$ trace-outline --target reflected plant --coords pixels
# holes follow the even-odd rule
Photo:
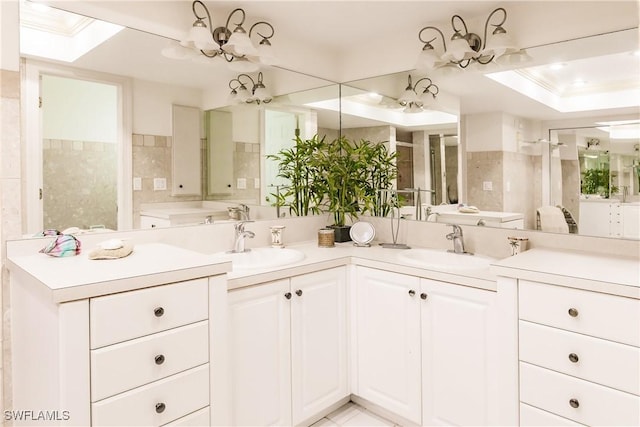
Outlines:
[[[267,156],[267,158],[278,163],[278,176],[288,181],[289,185],[284,187],[284,191],[277,194],[270,194],[275,199],[273,206],[288,207],[290,215],[301,216],[320,213],[320,206],[322,199],[322,192],[319,186],[319,173],[315,159],[315,154],[324,144],[324,136],[320,140],[316,134],[313,138],[304,140],[297,136],[293,147],[281,150],[276,154]]]
[[[585,170],[582,178],[581,189],[582,194],[598,194],[605,198],[609,198],[610,190],[610,172],[608,168],[603,169],[589,169]]]

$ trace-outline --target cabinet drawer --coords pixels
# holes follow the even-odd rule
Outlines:
[[[540,325],[520,320],[519,336],[520,360],[547,368],[634,394],[640,395],[640,348]]]
[[[539,409],[526,404],[520,403],[520,426],[525,427],[533,427],[544,426],[553,427],[576,426],[581,426],[584,424],[580,424],[573,421]]]
[[[208,280],[204,278],[195,280],[90,299],[91,349],[97,348],[150,334],[207,319],[208,315]]]
[[[208,321],[202,321],[197,323],[113,345],[91,351],[91,400],[95,402],[114,395],[208,362]]]
[[[640,397],[599,385],[522,362],[520,362],[520,401],[586,425],[595,426],[603,425],[628,426],[640,426]],[[570,401],[575,400],[579,407],[573,408]]]
[[[99,426],[155,426],[162,425],[175,420],[209,405],[209,369],[207,364],[158,381],[92,404],[92,425]]]
[[[164,426],[168,427],[195,427],[210,426],[210,409],[211,408],[207,407],[202,409],[169,423]]]
[[[521,319],[543,324],[636,346],[640,346],[640,300],[581,290],[521,280],[519,284],[519,310]]]

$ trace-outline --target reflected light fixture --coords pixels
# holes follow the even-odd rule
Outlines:
[[[250,76],[246,74],[241,74],[229,82],[229,87],[231,90],[229,97],[229,102],[232,104],[250,104],[255,102],[257,104],[264,103],[268,103],[272,101],[273,97],[266,88],[263,82],[263,75],[261,71],[255,80]],[[251,90],[248,89],[249,81],[243,81],[242,78],[250,80]]]
[[[440,89],[434,84],[430,78],[426,77],[420,79],[414,84],[412,84],[412,78],[410,74],[408,77],[408,85],[397,101],[399,105],[406,108],[402,112],[411,113],[423,112],[435,99]],[[422,88],[418,87],[422,84]]]
[[[248,33],[243,27],[246,16],[245,11],[240,8],[234,9],[228,16],[224,27],[213,27],[211,15],[206,6],[199,0],[195,0],[192,4],[192,11],[196,18],[185,39],[176,45],[163,49],[162,54],[167,57],[178,59],[193,56],[193,52],[201,54],[208,58],[223,58],[228,62],[231,69],[240,72],[250,72],[257,71],[261,65],[274,65],[277,61],[270,40],[274,34],[274,27],[266,21],[258,21],[250,27]],[[257,46],[251,40],[252,34],[257,34],[261,39]],[[233,15],[240,15],[239,20],[232,23]],[[264,32],[259,32],[259,28],[265,28]],[[231,23],[235,27],[232,31],[230,27]]]
[[[473,63],[485,65],[495,62],[506,64],[515,64],[529,60],[530,58],[524,49],[517,48],[503,27],[508,15],[504,8],[497,8],[491,12],[485,23],[484,30],[484,39],[468,30],[466,23],[462,17],[456,14],[451,19],[451,23],[454,33],[450,39],[448,49],[443,32],[435,26],[426,26],[419,31],[418,38],[424,44],[416,65],[417,70],[432,70],[440,68],[447,69],[464,69]],[[431,30],[436,31],[442,39],[443,53],[439,54],[431,43],[437,39],[437,35],[429,40],[423,37]],[[502,19],[495,23],[491,23],[492,17],[502,14]],[[488,35],[489,24],[496,28]]]

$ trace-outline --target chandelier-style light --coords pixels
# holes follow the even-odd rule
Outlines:
[[[192,10],[196,19],[186,38],[180,42],[178,46],[173,46],[162,51],[163,55],[173,58],[183,58],[201,54],[208,58],[222,57],[228,62],[231,69],[240,72],[250,72],[257,71],[261,64],[268,65],[274,65],[277,61],[270,40],[274,34],[274,27],[266,21],[259,21],[251,26],[248,33],[243,27],[246,15],[244,9],[236,8],[229,14],[224,27],[213,28],[211,15],[205,5],[199,0],[195,0],[192,4]],[[232,22],[235,27],[232,31],[229,26],[234,14],[241,14],[240,22]],[[262,38],[256,47],[251,39],[255,29],[257,35]],[[200,15],[196,9],[197,5],[203,10],[204,14]],[[269,32],[258,32],[260,26],[264,27]],[[205,19],[208,21],[208,27]]]
[[[229,82],[229,86],[231,90],[229,97],[229,102],[232,104],[250,104],[255,102],[257,104],[264,103],[268,103],[272,101],[273,97],[266,88],[263,82],[263,77],[262,72],[259,72],[256,81],[250,76],[246,74],[241,74]],[[249,82],[245,81],[243,82],[241,78],[249,79],[251,83],[251,90],[248,89]]]
[[[416,65],[417,70],[433,70],[439,68],[459,69],[468,67],[472,63],[485,65],[494,61],[510,64],[527,61],[529,57],[524,49],[517,48],[503,27],[508,15],[504,8],[497,8],[491,12],[485,23],[484,30],[484,38],[469,31],[463,18],[456,14],[451,19],[451,23],[454,33],[450,39],[448,49],[443,32],[434,26],[428,26],[421,29],[418,35],[419,40],[424,44]],[[434,30],[441,36],[444,52],[439,55],[431,43],[437,39],[437,35],[431,39],[424,39],[422,34],[429,30]],[[499,22],[494,24],[490,21],[498,13],[504,15]],[[489,23],[495,28],[492,33],[488,34]],[[456,27],[456,19],[462,26]]]
[[[410,74],[408,77],[408,85],[397,101],[399,105],[406,108],[402,112],[411,113],[417,113],[429,108],[439,92],[439,87],[433,84],[431,79],[426,77],[420,79],[414,84],[412,84],[412,78]],[[424,85],[420,90],[419,86],[420,84]]]

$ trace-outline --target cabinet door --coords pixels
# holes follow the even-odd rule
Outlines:
[[[291,308],[292,360],[292,388],[293,424],[297,425],[349,395],[348,386],[347,334],[346,275],[345,267],[332,269],[295,277],[291,279],[292,304]]]
[[[357,276],[356,331],[357,337],[358,395],[417,424],[421,423],[420,312],[419,279],[405,275],[361,267],[357,267]]]
[[[172,154],[172,195],[201,195],[201,119],[201,112],[199,108],[173,105],[172,110],[173,119],[172,123],[173,129]]]
[[[488,419],[489,407],[495,394],[492,387],[489,369],[491,362],[491,338],[493,309],[496,293],[452,284],[422,279],[420,299],[422,303],[422,389],[423,425],[490,425],[492,420]]]
[[[290,360],[290,300],[284,296],[289,293],[289,280],[282,280],[261,286],[251,287],[229,292],[229,318],[230,334],[229,338],[231,369],[231,424],[258,426],[291,424]]]
[[[224,111],[207,111],[208,125],[208,141],[209,147],[208,156],[208,194],[233,194],[234,182],[233,183],[234,149],[235,144],[232,135],[232,113]]]

